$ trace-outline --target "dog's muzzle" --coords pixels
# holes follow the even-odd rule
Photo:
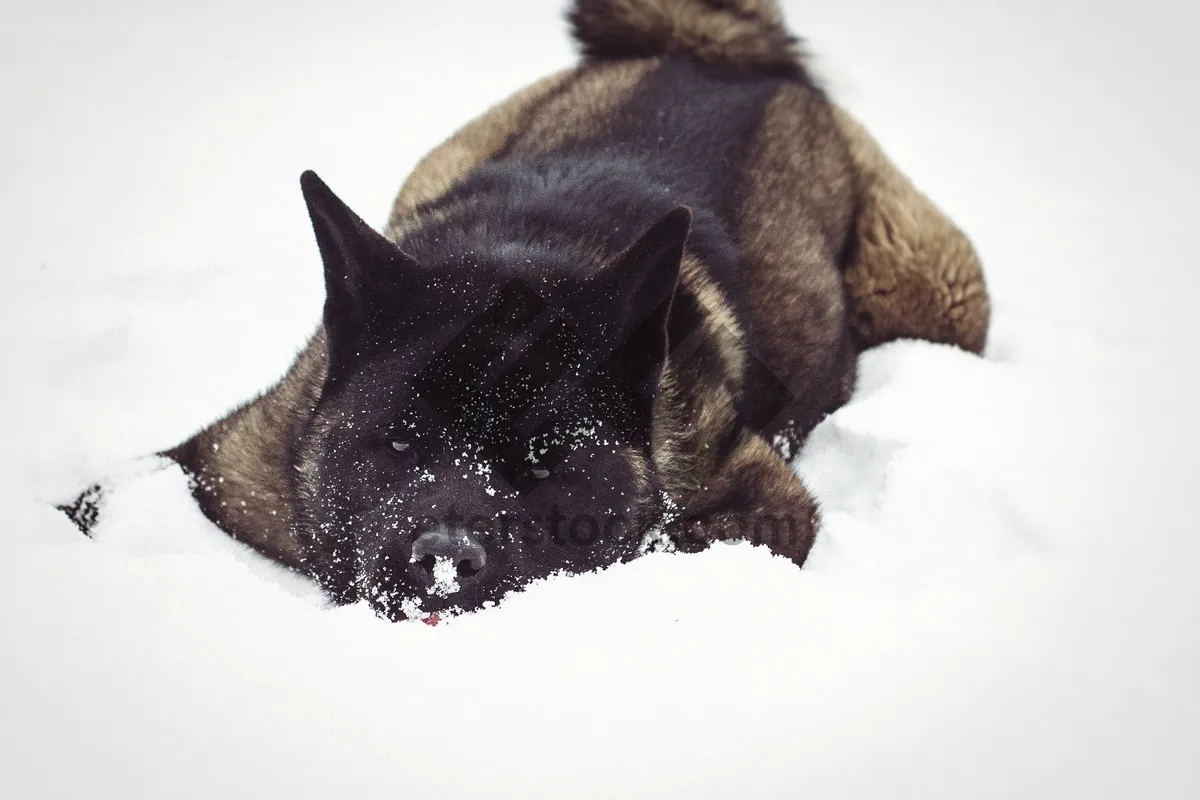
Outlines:
[[[487,563],[486,551],[477,538],[468,532],[451,531],[442,526],[434,530],[423,533],[413,542],[410,560],[411,568],[426,585],[443,594],[449,594],[475,582]]]

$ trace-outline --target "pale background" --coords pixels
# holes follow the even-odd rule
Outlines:
[[[826,508],[827,531],[803,574],[747,548],[647,560],[615,571],[537,586],[498,609],[435,628],[382,625],[361,609],[326,610],[306,591],[235,551],[191,510],[178,479],[134,478],[105,537],[89,543],[47,507],[96,477],[181,439],[277,378],[319,319],[321,273],[296,178],[311,167],[368,220],[380,226],[399,183],[423,153],[489,104],[573,59],[557,2],[539,0],[408,2],[4,3],[0,7],[0,421],[0,796],[406,796],[1199,797],[1200,529],[1194,516],[1197,151],[1197,6],[1191,2],[786,2],[789,23],[807,39],[831,92],[865,122],[900,165],[974,238],[987,267],[997,313],[987,360],[911,343],[866,356],[856,402],[820,428],[798,466]]]

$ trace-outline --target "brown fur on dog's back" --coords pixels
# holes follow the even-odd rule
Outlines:
[[[835,117],[848,144],[859,177],[861,205],[851,259],[844,274],[852,313],[851,324],[861,349],[899,338],[916,338],[955,345],[980,354],[986,342],[990,313],[990,304],[981,264],[968,238],[897,169],[866,130],[846,112],[838,109]]]
[[[530,117],[528,126],[515,133],[505,150],[511,152],[544,153],[561,147],[571,141],[593,137],[604,131],[618,108],[629,99],[640,83],[658,64],[658,59],[635,59],[601,63],[577,71],[574,80],[563,84],[557,92],[547,98]]]

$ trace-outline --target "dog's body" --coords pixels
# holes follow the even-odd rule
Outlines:
[[[865,132],[813,85],[772,0],[578,0],[570,16],[586,58],[578,67],[536,83],[474,121],[425,158],[398,194],[384,238],[372,233],[311,174],[303,182],[327,273],[325,323],[279,385],[168,453],[194,478],[194,493],[206,514],[232,536],[318,580],[339,603],[365,598],[393,619],[450,607],[474,608],[551,571],[594,568],[632,557],[645,549],[647,531],[658,531],[686,550],[734,535],[764,541],[775,551],[803,564],[816,530],[816,505],[786,464],[816,422],[849,399],[859,350],[903,335],[951,343],[978,352],[987,333],[988,302],[978,261],[966,239],[894,170]],[[444,556],[460,567],[456,575],[436,570]]]

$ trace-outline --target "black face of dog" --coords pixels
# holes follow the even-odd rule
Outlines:
[[[535,578],[605,566],[635,556],[661,512],[649,450],[652,405],[667,348],[666,325],[690,221],[688,210],[679,208],[652,224],[630,248],[613,256],[540,250],[536,260],[510,244],[411,258],[356,217],[310,172],[301,179],[326,271],[325,328],[329,371],[321,399],[296,448],[300,525],[311,571],[337,601],[368,600],[379,614],[396,620],[449,609],[476,610]]]

